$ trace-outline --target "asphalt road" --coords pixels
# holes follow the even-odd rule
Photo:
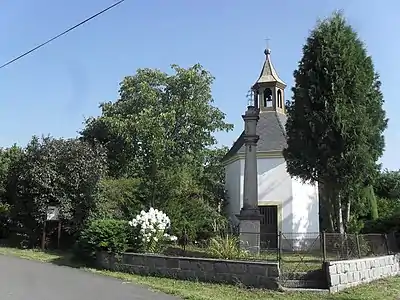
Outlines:
[[[78,269],[71,268],[21,259],[14,257],[0,255],[0,300],[10,299],[15,300],[122,300],[177,300],[177,298],[159,293],[153,292],[142,286],[130,283],[125,283],[119,280],[109,277],[98,275]]]

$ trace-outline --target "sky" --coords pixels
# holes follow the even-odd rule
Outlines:
[[[286,98],[291,97],[290,88],[293,84],[293,73],[302,54],[302,48],[306,38],[318,19],[328,17],[334,10],[342,9],[349,21],[365,43],[382,81],[382,87],[389,124],[385,133],[386,149],[381,161],[385,169],[400,169],[396,145],[400,142],[399,121],[396,116],[400,111],[400,104],[397,98],[397,85],[400,81],[399,68],[400,39],[395,36],[400,33],[399,2],[394,0],[385,0],[385,6],[378,1],[346,0],[309,0],[305,1],[289,0],[272,1],[260,0],[205,0],[201,1],[163,0],[127,0],[120,5],[33,53],[0,70],[0,147],[8,147],[15,143],[25,146],[33,135],[50,134],[55,137],[74,137],[82,127],[85,118],[99,114],[99,102],[117,100],[119,84],[124,76],[133,75],[138,68],[157,68],[168,73],[171,63],[186,67],[200,63],[215,76],[213,95],[215,103],[226,115],[227,121],[235,125],[235,129],[228,133],[217,133],[218,143],[230,146],[243,129],[242,115],[247,107],[246,93],[259,75],[264,59],[265,39],[270,38],[271,58],[280,76],[287,84]],[[15,0],[0,2],[0,65],[54,36],[115,2],[111,0],[82,1]]]

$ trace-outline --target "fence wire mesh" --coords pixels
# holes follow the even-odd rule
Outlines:
[[[203,257],[203,255],[228,259],[266,261],[278,262],[283,276],[289,279],[295,274],[314,274],[317,279],[320,277],[324,261],[345,260],[386,255],[399,252],[400,234],[359,234],[321,233],[296,233],[290,232],[268,233],[240,232],[236,227],[231,229],[221,231],[217,236],[218,241],[213,238],[201,241],[191,242],[178,254],[186,256]]]
[[[325,261],[334,260],[346,260],[366,257],[386,255],[392,252],[389,246],[389,239],[387,235],[383,234],[350,234],[328,233],[323,233],[323,243],[324,259]]]

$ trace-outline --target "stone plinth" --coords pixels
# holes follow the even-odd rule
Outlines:
[[[241,248],[248,251],[252,253],[258,254],[260,251],[260,218],[248,219],[243,219],[239,216],[240,221],[239,228],[240,244]]]

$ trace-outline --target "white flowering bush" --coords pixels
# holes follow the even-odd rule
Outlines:
[[[160,252],[165,245],[169,243],[177,241],[177,236],[170,235],[166,232],[170,227],[170,220],[168,216],[163,212],[159,210],[155,209],[151,207],[147,212],[143,210],[128,224],[135,229],[136,235],[136,241],[141,245],[142,251],[149,253],[153,253]]]

